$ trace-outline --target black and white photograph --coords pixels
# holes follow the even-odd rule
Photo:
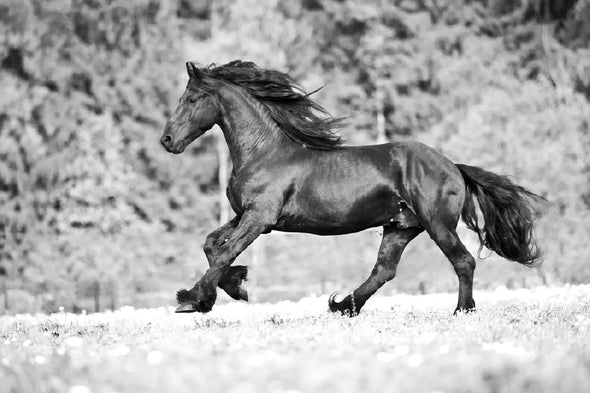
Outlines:
[[[590,0],[0,0],[0,393],[580,393],[590,391]]]

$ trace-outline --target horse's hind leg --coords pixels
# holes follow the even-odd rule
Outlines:
[[[433,223],[427,230],[431,237],[449,260],[453,266],[459,281],[459,288],[458,303],[455,312],[462,311],[475,311],[475,303],[472,295],[473,279],[475,267],[475,260],[460,240],[455,229],[441,223]]]
[[[473,279],[475,267],[475,260],[460,240],[456,232],[457,224],[460,218],[465,201],[465,185],[463,177],[457,167],[434,151],[424,149],[423,153],[427,156],[428,160],[407,162],[411,173],[420,173],[419,167],[426,176],[423,178],[412,178],[406,179],[407,183],[412,185],[412,194],[407,197],[418,220],[452,264],[459,281],[459,293],[456,311],[470,311],[475,309],[475,303],[472,296]]]
[[[384,229],[383,237],[379,251],[377,261],[370,275],[365,282],[340,302],[335,302],[333,295],[329,301],[329,307],[332,312],[339,312],[351,316],[357,315],[367,300],[386,282],[394,278],[396,273],[397,266],[403,251],[409,242],[422,232],[423,228],[419,227],[402,229],[387,225]]]
[[[228,267],[224,272],[219,281],[218,287],[222,289],[232,298],[238,300],[248,300],[248,296],[247,292],[241,285],[242,281],[247,279],[247,266],[236,265]],[[210,233],[207,237],[203,248],[210,266],[214,261],[219,249],[235,230],[239,221],[237,217]]]

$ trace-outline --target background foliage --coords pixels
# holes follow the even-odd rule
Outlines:
[[[538,230],[546,254],[545,264],[533,271],[492,256],[478,263],[478,288],[585,282],[590,281],[590,125],[590,0],[422,0],[418,1],[342,0],[257,1],[253,0],[194,1],[114,0],[0,0],[0,208],[0,289],[1,307],[14,311],[117,307],[122,304],[147,305],[172,303],[175,288],[188,285],[208,266],[201,250],[205,235],[217,226],[227,207],[219,196],[220,162],[224,159],[218,143],[218,129],[208,133],[179,158],[165,153],[158,144],[161,128],[187,83],[183,63],[190,58],[204,64],[241,58],[294,74],[308,90],[327,85],[316,96],[337,116],[348,116],[344,137],[352,144],[411,139],[420,140],[438,149],[452,159],[506,174],[553,202]],[[319,238],[308,235],[272,234],[260,239],[240,259],[251,266],[253,299],[293,298],[308,294],[355,287],[371,269],[379,242],[378,230],[336,238]],[[424,292],[456,289],[456,279],[450,265],[424,234],[408,248],[397,278],[382,291]],[[478,246],[472,234],[465,232],[464,240],[475,254]]]

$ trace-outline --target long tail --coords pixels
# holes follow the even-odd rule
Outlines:
[[[514,183],[507,177],[498,175],[473,166],[457,164],[458,168],[464,177],[467,193],[465,202],[462,211],[462,217],[468,228],[476,232],[482,245],[495,252],[502,257],[530,266],[541,258],[541,252],[533,238],[533,221],[540,207],[547,202],[545,198],[541,197]],[[477,200],[484,219],[483,227],[478,226],[478,217],[474,200]]]

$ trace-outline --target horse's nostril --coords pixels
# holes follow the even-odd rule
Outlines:
[[[166,135],[161,138],[161,142],[164,146],[168,146],[170,145],[172,141],[172,137],[170,135]]]

